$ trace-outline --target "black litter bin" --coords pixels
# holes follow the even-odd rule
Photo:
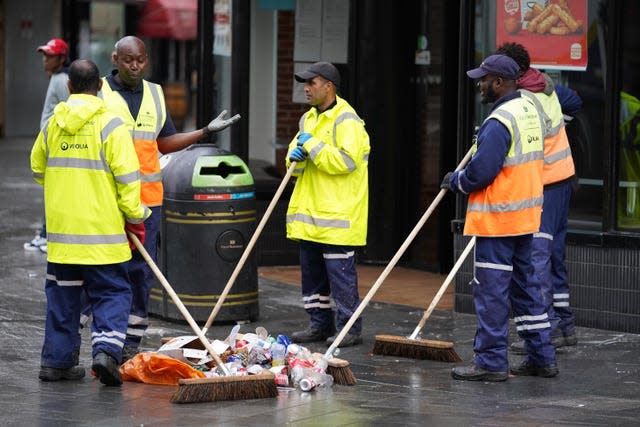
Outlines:
[[[160,259],[165,276],[196,321],[203,322],[207,320],[251,237],[256,227],[256,214],[254,180],[246,164],[238,157],[211,144],[195,144],[185,150],[163,157],[163,176],[164,192]],[[253,252],[247,259],[217,316],[215,321],[252,321],[257,319],[259,313],[257,265]],[[161,286],[152,287],[149,312],[168,319],[183,320],[183,316]]]

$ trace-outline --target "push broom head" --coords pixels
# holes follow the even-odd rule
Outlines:
[[[374,346],[372,352],[378,355],[383,355],[404,357],[413,359],[443,361],[446,362],[461,362],[462,358],[454,350],[452,342],[428,340],[422,339],[411,339],[399,336],[387,335],[376,335]]]
[[[349,367],[349,362],[343,359],[332,358],[328,362],[326,372],[334,378],[334,383],[341,385],[346,385],[350,386],[355,385],[356,381],[356,377],[355,376]]]
[[[268,371],[257,375],[239,376],[225,376],[209,378],[185,379],[180,379],[178,389],[171,398],[171,403],[189,403],[208,402],[228,400],[239,400],[277,397],[278,393],[274,375]]]

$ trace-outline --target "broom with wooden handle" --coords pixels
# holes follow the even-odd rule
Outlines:
[[[292,162],[285,175],[275,194],[267,208],[252,237],[246,247],[239,261],[227,282],[202,330],[202,334],[205,334],[212,324],[220,310],[230,290],[238,276],[254,246],[263,229],[285,188],[296,166],[297,162],[293,161]]]
[[[450,284],[475,244],[476,236],[472,237],[443,283],[411,335],[407,338],[402,336],[384,335],[376,335],[376,340],[372,352],[379,355],[388,355],[412,358],[415,359],[425,359],[452,362],[458,362],[463,361],[453,348],[453,342],[427,340],[417,338],[417,337]]]
[[[270,373],[246,376],[233,376],[224,364],[189,312],[139,240],[133,233],[127,232],[129,237],[150,267],[172,300],[201,342],[213,358],[224,375],[220,377],[189,379],[180,379],[178,389],[171,398],[171,403],[189,403],[228,400],[237,400],[276,397],[278,393],[274,376]]]
[[[370,289],[357,308],[323,356],[329,363],[334,352],[374,295],[395,266],[404,253],[440,202],[448,190],[442,189],[415,226],[374,284]],[[351,372],[347,364],[346,366],[342,366],[334,370],[333,374],[335,383],[349,385],[355,383],[355,377]],[[472,146],[465,155],[455,170],[458,171],[464,167],[471,157],[474,149]],[[450,349],[437,349],[445,353],[449,353]]]

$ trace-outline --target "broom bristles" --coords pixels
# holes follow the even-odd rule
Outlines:
[[[226,376],[210,378],[180,379],[178,389],[171,398],[171,403],[189,403],[208,402],[228,400],[239,400],[277,397],[278,393],[274,375],[269,372],[257,375],[239,376]]]
[[[456,353],[452,342],[420,339],[410,339],[402,336],[384,335],[376,335],[374,346],[372,350],[373,354],[395,356],[424,360],[431,360],[449,362],[461,362],[462,358]]]
[[[332,376],[335,384],[351,386],[356,384],[357,379],[349,367],[349,362],[343,359],[336,359],[334,358],[329,360],[327,366],[326,373]]]

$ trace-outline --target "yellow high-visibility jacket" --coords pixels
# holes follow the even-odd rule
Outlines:
[[[287,238],[295,240],[305,240],[329,244],[351,246],[362,246],[366,244],[368,213],[368,159],[370,151],[369,137],[365,129],[364,121],[360,119],[353,108],[343,98],[337,97],[335,106],[319,114],[314,106],[300,118],[300,132],[310,133],[313,137],[306,141],[303,147],[309,155],[306,160],[297,164],[295,173],[297,180],[288,208],[286,220]],[[296,147],[298,134],[290,143],[286,166],[290,167],[289,154]]]
[[[133,224],[143,222],[152,212],[141,203],[140,192],[139,165],[130,134],[122,120],[107,110],[103,101],[94,95],[74,94],[68,100],[57,105],[48,123],[38,135],[31,152],[31,166],[35,180],[44,186],[45,209],[47,232],[47,250],[49,262],[65,264],[100,265],[124,262],[132,257],[124,229],[125,219]]]
[[[163,188],[161,170],[158,154],[157,138],[166,120],[167,114],[164,96],[161,86],[147,81],[143,79],[143,94],[139,112],[136,118],[132,117],[128,104],[117,91],[111,89],[106,78],[103,78],[103,83],[100,95],[104,100],[109,110],[114,113],[122,119],[131,133],[139,160],[142,186],[141,195],[143,204],[150,207],[161,206],[163,198]]]

